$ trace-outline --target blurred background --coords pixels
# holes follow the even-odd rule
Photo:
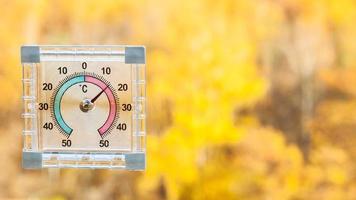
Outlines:
[[[121,1],[117,0],[0,0],[0,152],[0,199],[156,199],[160,200],[215,199],[322,199],[342,200],[356,199],[356,77],[356,2],[352,0],[179,0],[172,1],[154,0]],[[133,44],[145,45],[147,49],[148,143],[147,150],[148,160],[146,172],[132,172],[109,170],[48,169],[40,170],[22,170],[21,165],[21,132],[22,128],[21,109],[21,79],[20,48],[22,44]]]

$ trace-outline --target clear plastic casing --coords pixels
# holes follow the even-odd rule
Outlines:
[[[146,135],[145,126],[146,120],[145,95],[145,48],[141,46],[113,46],[21,46],[21,59],[23,70],[23,118],[24,122],[23,137],[23,168],[45,168],[49,167],[60,168],[103,168],[137,170],[145,170],[145,151]]]

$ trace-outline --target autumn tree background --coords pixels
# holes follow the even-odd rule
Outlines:
[[[229,199],[356,199],[356,72],[356,2],[352,0],[184,0],[175,1],[153,0],[124,1],[118,0],[17,0],[0,0],[0,93],[0,199]],[[22,44],[139,44],[147,47],[148,111],[147,170],[143,172],[131,172],[111,170],[58,169],[26,170],[21,169],[21,132],[22,128],[21,109],[21,68],[19,51]]]

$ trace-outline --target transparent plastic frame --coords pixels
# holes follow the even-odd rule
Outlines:
[[[96,46],[21,46],[21,59],[23,74],[23,112],[22,117],[24,122],[23,133],[23,154],[22,159],[23,167],[28,169],[45,168],[104,168],[113,169],[144,170],[146,166],[146,152],[145,148],[146,142],[146,91],[145,68],[145,48],[142,46],[128,46],[122,45],[104,46],[100,45]],[[123,151],[117,148],[106,150],[85,148],[85,139],[81,150],[61,149],[49,149],[43,148],[46,146],[43,134],[47,134],[42,127],[44,123],[44,116],[39,105],[43,100],[42,87],[44,66],[48,67],[46,62],[56,63],[67,62],[67,63],[86,62],[91,62],[95,63],[108,62],[119,64],[126,68],[130,71],[130,77],[125,77],[130,80],[131,94],[129,103],[132,104],[132,109],[128,115],[132,118],[128,122],[130,127],[129,132],[130,137],[123,138],[124,142],[129,143],[129,147]]]

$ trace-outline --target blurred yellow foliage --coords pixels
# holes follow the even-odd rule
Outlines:
[[[1,86],[0,113],[19,113],[21,89],[20,81],[21,73],[19,58],[19,48],[21,44],[143,44],[147,46],[148,111],[147,170],[144,174],[109,171],[87,171],[70,170],[42,172],[27,172],[20,169],[19,119],[13,120],[10,127],[7,122],[1,121],[0,149],[6,153],[0,156],[0,197],[18,198],[71,199],[356,199],[355,163],[352,159],[356,154],[355,143],[356,117],[351,111],[356,112],[355,72],[356,34],[356,2],[351,0],[232,0],[214,1],[210,0],[180,1],[147,0],[137,1],[105,0],[47,0],[14,1],[0,0],[0,45],[2,49],[0,56],[0,82]],[[335,50],[335,57],[324,56],[326,61],[310,61],[317,64],[318,82],[323,83],[326,89],[346,94],[347,98],[324,101],[316,105],[316,113],[309,123],[311,142],[307,158],[296,144],[287,141],[283,132],[276,127],[262,123],[257,113],[251,112],[271,91],[274,74],[268,74],[269,64],[264,63],[264,52],[277,54],[274,47],[279,45],[299,61],[298,49],[288,49],[289,39],[283,40],[283,34],[289,31],[291,36],[302,34],[301,41],[312,41],[310,33],[327,41]],[[281,58],[276,62],[283,67],[289,58]],[[19,142],[15,148],[6,148],[13,140]],[[331,64],[344,69],[335,69],[328,65],[329,60],[336,60]],[[287,29],[294,24],[302,29]],[[293,115],[281,122],[293,120]],[[308,50],[308,46],[304,47],[301,52]]]

